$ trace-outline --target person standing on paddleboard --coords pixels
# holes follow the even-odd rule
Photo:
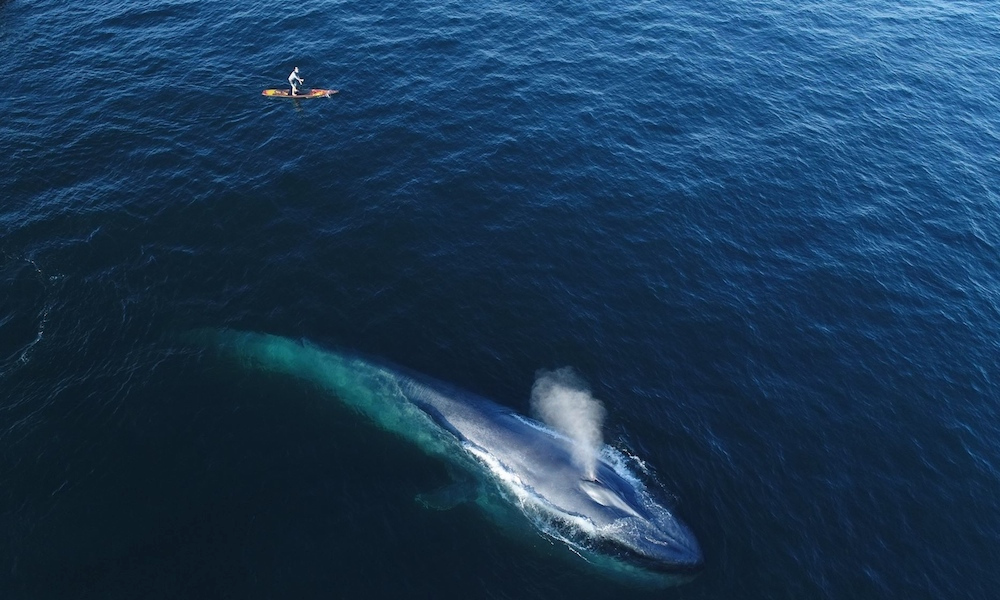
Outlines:
[[[290,96],[296,96],[298,92],[298,88],[296,82],[300,84],[304,84],[304,79],[299,77],[299,69],[296,65],[293,70],[288,77],[288,80],[291,87]]]

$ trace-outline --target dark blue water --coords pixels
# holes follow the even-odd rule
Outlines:
[[[7,598],[621,598],[995,598],[1000,576],[1000,18],[990,3],[917,1],[594,2],[104,1],[79,3],[0,1],[0,403],[0,596]],[[503,535],[470,510],[426,511],[412,498],[449,481],[444,467],[364,423],[319,390],[281,376],[235,370],[177,342],[175,334],[193,327],[230,327],[304,338],[385,358],[526,412],[535,370],[572,365],[608,407],[605,440],[642,458],[703,547],[707,568],[693,583],[662,591],[628,589]],[[309,85],[340,90],[332,99],[296,101],[262,98],[260,89],[280,86],[296,64]]]

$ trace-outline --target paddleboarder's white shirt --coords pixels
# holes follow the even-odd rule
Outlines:
[[[296,71],[292,71],[288,78],[289,83],[294,86],[295,82],[299,82],[297,83],[303,83],[303,80],[299,77],[297,72]]]

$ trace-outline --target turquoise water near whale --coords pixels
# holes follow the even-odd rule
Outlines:
[[[0,113],[0,598],[514,597],[519,598],[994,598],[1000,578],[1000,165],[1000,15],[988,4],[956,1],[552,2],[151,1],[79,3],[0,1],[0,52],[6,80]],[[695,581],[666,590],[629,589],[506,537],[469,510],[428,511],[413,499],[450,481],[443,465],[363,422],[320,390],[276,375],[230,368],[176,341],[176,332],[202,327],[263,331],[378,356],[526,412],[537,370],[573,366],[606,406],[605,441],[637,457],[701,544],[707,566]],[[331,99],[297,101],[262,98],[298,65],[308,85],[341,90]]]

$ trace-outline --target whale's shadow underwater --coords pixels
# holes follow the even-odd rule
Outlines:
[[[587,466],[581,464],[579,442],[542,423],[447,384],[352,355],[319,348],[309,343],[266,334],[228,330],[197,330],[186,335],[185,339],[234,359],[247,368],[282,373],[314,383],[380,427],[410,441],[426,453],[444,460],[453,471],[463,472],[463,482],[417,497],[427,508],[446,509],[465,502],[473,503],[500,527],[532,530],[556,540],[600,574],[644,586],[669,586],[688,580],[701,569],[703,560],[699,545],[690,530],[673,515],[629,468],[624,455],[601,443]]]

